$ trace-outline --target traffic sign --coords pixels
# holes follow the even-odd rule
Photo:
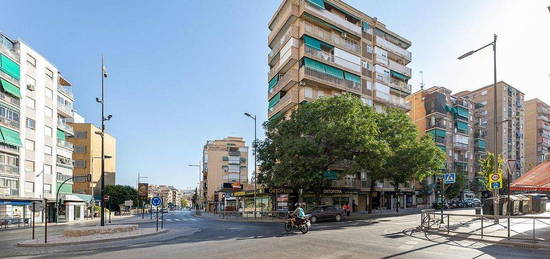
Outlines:
[[[162,201],[162,199],[160,197],[156,196],[157,197],[153,197],[151,200],[151,204],[154,206],[158,206],[161,205]]]
[[[502,187],[500,185],[502,184],[499,182],[493,182],[491,185],[491,187],[494,189],[498,189]]]
[[[444,174],[444,183],[447,184],[451,184],[456,182],[456,174],[454,173],[448,173]]]
[[[489,176],[489,185],[490,189],[498,189],[502,188],[502,174],[500,173],[494,173]]]

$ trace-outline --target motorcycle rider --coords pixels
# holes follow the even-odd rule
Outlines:
[[[298,225],[302,224],[302,223],[305,218],[305,213],[303,209],[300,204],[301,203],[297,203],[296,206],[296,208],[292,214],[293,215],[294,215],[296,219],[297,220],[293,223]]]

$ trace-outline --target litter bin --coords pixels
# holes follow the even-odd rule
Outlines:
[[[477,215],[481,215],[482,209],[481,207],[475,207],[475,214]]]

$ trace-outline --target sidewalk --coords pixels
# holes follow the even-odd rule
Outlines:
[[[58,223],[52,222],[48,222],[48,227],[75,225],[81,224],[85,225],[92,224],[99,224],[100,220],[99,216],[92,219],[90,218],[85,218],[84,220],[76,221],[62,222]],[[16,225],[9,225],[6,229],[3,225],[0,229],[0,232],[21,229],[32,228],[32,222],[24,225],[23,224],[19,225],[15,224]],[[115,224],[115,221],[119,221],[132,218],[136,215],[124,215],[122,216],[111,216],[111,224]],[[46,224],[42,222],[36,222],[34,227],[42,227]],[[108,217],[106,217],[105,223],[108,224]]]

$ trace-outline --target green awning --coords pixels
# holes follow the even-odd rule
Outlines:
[[[4,91],[4,92],[9,93],[9,94],[15,96],[13,97],[21,98],[21,95],[20,90],[18,87],[11,83],[5,80],[0,78],[0,84]]]
[[[404,80],[409,80],[410,78],[405,75],[402,74],[395,71],[391,70],[391,75],[397,78]]]
[[[21,142],[19,133],[16,131],[7,128],[2,126],[0,126],[0,130],[2,137],[0,140],[0,142],[13,146],[20,147],[22,146],[22,142]]]
[[[16,63],[6,56],[2,54],[0,54],[0,70],[9,75],[17,80],[21,79],[20,78],[20,68],[19,64]]]
[[[309,68],[315,70],[319,72],[325,73],[325,65],[322,63],[308,58],[304,58],[304,64],[306,68]]]
[[[269,82],[268,89],[270,90],[278,83],[280,75],[279,77],[279,74],[275,75]]]
[[[359,84],[361,83],[361,79],[360,76],[355,75],[347,72],[344,72],[345,79],[351,81],[355,82]]]
[[[363,27],[362,25],[363,32],[367,32],[370,28],[370,26],[368,22],[363,22]]]
[[[308,0],[308,2],[320,8],[325,9],[324,0]]]
[[[338,179],[337,175],[337,171],[324,171],[323,173],[323,177],[329,180],[336,180]]]
[[[283,114],[280,112],[278,112],[270,118],[269,117],[269,121],[271,121],[279,119]]]
[[[433,136],[444,137],[442,138],[446,137],[446,131],[444,130],[438,129],[434,129],[436,130],[432,130],[428,131],[428,135],[429,134]]]
[[[340,79],[344,79],[344,75],[343,71],[337,68],[331,66],[325,65],[324,65],[327,74],[337,78]]]
[[[462,107],[455,107],[457,111],[458,116],[465,117],[463,118],[468,118],[469,116],[469,111],[466,109]]]
[[[456,123],[457,129],[463,131],[468,132],[468,123],[461,121],[456,121]]]
[[[306,35],[304,35],[303,38],[305,45],[307,45],[309,47],[319,50],[321,50],[321,41],[318,40],[314,38],[310,37]]]
[[[280,92],[278,93],[273,97],[269,100],[269,104],[268,108],[272,108],[274,106],[280,101],[281,97],[281,93]]]
[[[57,132],[57,138],[61,140],[65,140],[65,132],[62,131],[58,129]]]
[[[482,148],[486,148],[486,142],[483,140],[476,140],[476,146]]]
[[[73,190],[73,185],[68,183],[69,182],[64,183],[62,186],[58,186],[63,182],[57,182],[57,188],[59,188],[59,193],[72,194]]]

